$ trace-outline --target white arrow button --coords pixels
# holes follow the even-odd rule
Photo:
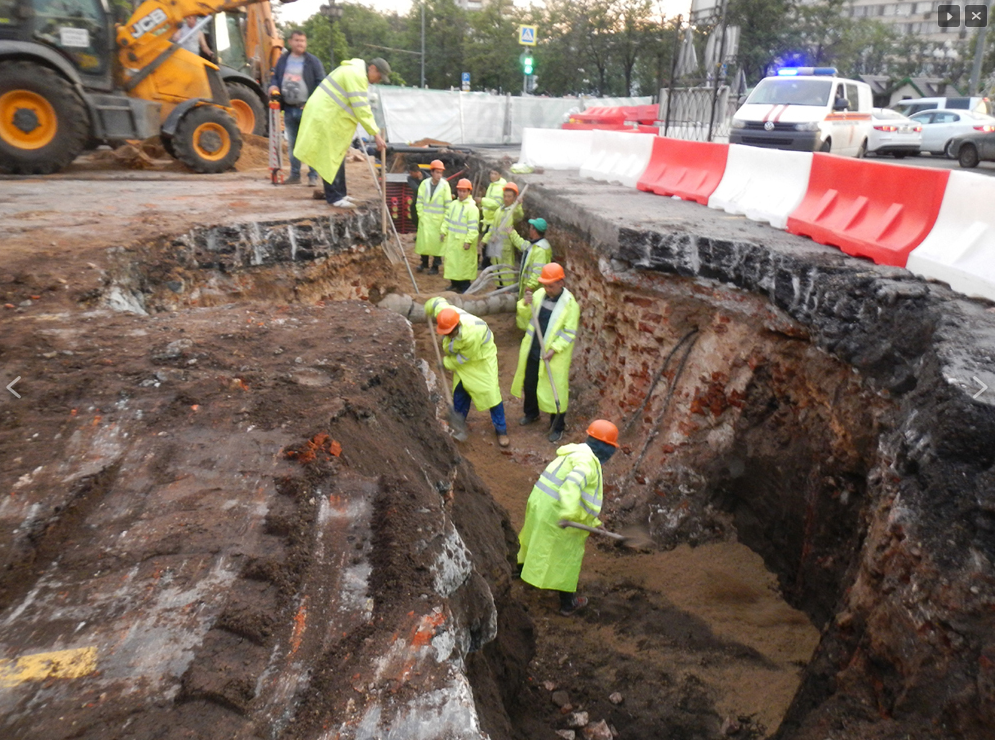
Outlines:
[[[972,379],[979,385],[981,389],[977,393],[972,396],[973,399],[978,399],[987,389],[988,391],[988,386],[984,383],[976,376],[972,376]]]
[[[21,398],[20,394],[13,390],[13,386],[21,379],[20,376],[18,376],[6,386],[6,389],[17,398]]]

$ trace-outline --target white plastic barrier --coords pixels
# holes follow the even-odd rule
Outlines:
[[[812,153],[784,151],[732,144],[729,149],[724,176],[708,201],[709,208],[720,209],[732,214],[741,214],[752,220],[767,222],[778,229],[785,229],[788,217],[799,205],[807,192],[813,157]]]
[[[950,173],[938,217],[932,229],[923,242],[910,253],[906,268],[918,275],[947,282],[954,290],[970,296],[995,300],[995,184],[995,180],[986,176],[956,171]]]
[[[618,182],[624,186],[634,188],[649,164],[655,137],[651,134],[592,130],[591,151],[580,169],[580,176],[596,180],[610,182]]]
[[[524,128],[519,163],[532,166],[553,169],[579,170],[586,159],[590,156],[593,130],[572,130]]]

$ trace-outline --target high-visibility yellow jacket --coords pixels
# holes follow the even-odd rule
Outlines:
[[[490,329],[484,320],[462,311],[459,326],[449,335],[442,337],[443,367],[453,372],[453,391],[461,381],[478,410],[486,411],[502,402],[498,373],[497,349]]]
[[[502,176],[497,181],[489,183],[488,187],[480,202],[481,218],[482,223],[490,225],[494,211],[503,206],[503,190],[507,182]]]
[[[463,200],[455,200],[449,204],[441,231],[443,240],[444,277],[450,280],[474,280],[478,273],[478,264],[477,243],[479,232],[479,210],[472,199],[468,196]],[[469,242],[469,248],[463,248]]]
[[[445,308],[454,308],[461,316],[466,315],[471,315],[463,309],[454,306],[442,296],[431,298],[427,300],[424,306],[425,315],[427,320],[430,324],[434,324],[439,313]]]
[[[523,253],[522,263],[519,275],[519,281],[518,300],[522,299],[526,290],[535,291],[539,285],[538,279],[544,265],[552,261],[552,247],[544,237],[533,243],[523,238],[515,232],[510,232],[509,238],[514,247]],[[523,331],[528,327],[528,318],[527,313],[524,319],[519,312],[516,322],[517,327]]]
[[[549,363],[559,400],[559,409],[557,409],[548,375],[541,360],[537,388],[537,397],[540,410],[547,413],[563,413],[567,411],[569,395],[569,374],[579,322],[580,311],[578,303],[572,294],[564,288],[550,316],[543,339],[547,351],[552,349],[554,354]],[[529,307],[523,299],[516,304],[519,318],[524,316],[527,326],[521,345],[517,368],[511,387],[511,394],[521,398],[528,355],[533,341],[538,341],[535,337],[535,329],[530,320]],[[545,289],[541,288],[533,293],[532,310],[537,318],[545,295]]]
[[[482,243],[486,245],[484,252],[486,256],[493,259],[498,258],[501,264],[515,266],[514,249],[509,236],[516,226],[524,217],[524,212],[520,203],[509,206],[502,205],[498,208],[492,211],[489,220],[489,230],[482,239]]]
[[[430,195],[432,182],[430,178],[422,181],[419,187],[415,203],[418,220],[418,227],[415,252],[420,255],[443,256],[443,245],[439,237],[445,217],[447,208],[452,201],[452,195],[449,182],[443,177],[436,187],[434,194]]]
[[[523,527],[519,535],[518,563],[523,564],[522,580],[538,588],[570,592],[576,592],[588,532],[574,528],[560,528],[557,524],[562,518],[590,526],[599,526],[603,497],[602,465],[587,444],[569,444],[558,449],[556,458],[544,470],[530,493]]]
[[[367,67],[364,59],[353,59],[345,62],[327,75],[310,96],[304,109],[294,150],[294,156],[317,171],[325,181],[331,182],[335,177],[352,141],[358,122],[371,135],[379,134],[379,130],[369,105]]]

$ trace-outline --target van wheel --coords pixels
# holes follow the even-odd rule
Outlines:
[[[977,167],[980,160],[977,149],[973,144],[962,144],[958,153],[958,162],[961,167],[969,169]]]
[[[825,153],[831,153],[831,139],[827,139],[822,144],[819,151]]]
[[[856,159],[861,159],[865,158],[866,154],[867,141],[865,139],[858,149],[856,155]]]

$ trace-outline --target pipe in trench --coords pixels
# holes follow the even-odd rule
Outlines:
[[[460,308],[476,316],[482,316],[501,313],[514,313],[516,309],[517,295],[513,294],[504,294],[478,298],[467,298],[457,295],[446,295],[448,302],[455,307]],[[416,301],[408,294],[391,293],[384,297],[376,306],[404,315],[411,323],[424,323],[426,319],[424,309],[424,304]]]

